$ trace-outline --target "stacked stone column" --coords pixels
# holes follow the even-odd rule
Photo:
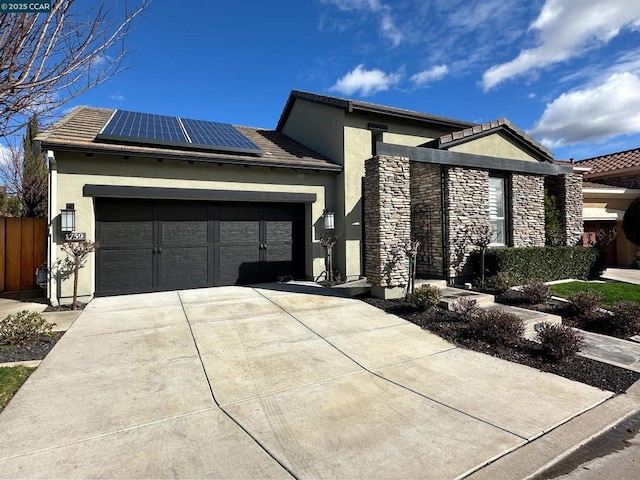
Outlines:
[[[514,173],[511,177],[511,193],[512,245],[516,247],[545,246],[545,221],[544,198],[544,177],[537,175],[526,175]]]
[[[365,161],[364,196],[365,244],[365,274],[372,286],[372,293],[377,296],[388,298],[402,296],[408,281],[408,260],[401,247],[401,243],[409,241],[411,235],[410,198],[410,167],[408,158],[391,156],[378,156]]]
[[[559,209],[562,213],[562,220],[565,239],[565,244],[571,246],[581,244],[584,229],[582,213],[583,205],[582,182],[582,174],[563,174],[557,176],[547,177],[547,187],[552,195],[556,196],[557,204]]]

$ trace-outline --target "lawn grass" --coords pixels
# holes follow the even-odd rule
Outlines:
[[[624,301],[628,301],[640,303],[640,285],[631,284],[620,282],[592,283],[591,282],[569,282],[565,283],[561,283],[550,286],[553,295],[567,299],[572,294],[582,291],[590,290],[595,291],[601,294],[603,298],[603,304],[606,308],[612,306],[615,302]]]
[[[20,366],[13,367],[0,367],[0,412],[2,411],[17,391],[27,379],[32,372],[35,371],[35,368]]]

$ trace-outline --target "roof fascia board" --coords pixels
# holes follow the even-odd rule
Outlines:
[[[350,111],[367,113],[371,114],[382,115],[386,117],[398,118],[423,123],[428,123],[457,128],[467,128],[477,125],[473,123],[445,118],[420,114],[419,112],[413,113],[409,111],[400,112],[392,109],[388,109],[383,106],[364,104],[354,102]]]
[[[589,179],[598,178],[608,178],[637,173],[640,174],[640,166],[633,166],[619,169],[603,171],[604,172],[596,172],[594,173],[590,172],[585,174],[585,178]],[[592,169],[595,167],[591,167]]]
[[[341,172],[343,168],[339,165],[328,165],[318,166],[302,164],[293,164],[285,162],[275,162],[263,163],[256,160],[242,159],[219,158],[214,156],[203,158],[203,157],[157,152],[147,152],[105,149],[97,147],[92,148],[83,146],[77,146],[53,144],[42,142],[42,148],[57,151],[63,151],[75,153],[96,154],[100,154],[114,156],[127,156],[131,157],[173,160],[206,163],[213,163],[271,168],[287,168],[303,170],[311,170],[335,172]]]
[[[592,198],[604,198],[613,196],[621,198],[635,198],[640,196],[640,189],[609,188],[599,188],[583,187],[583,195]]]
[[[444,150],[389,144],[378,142],[376,148],[379,155],[383,155],[407,157],[412,161],[452,166],[490,170],[506,171],[531,174],[550,175],[571,174],[573,169],[569,166],[563,166],[550,163],[533,162],[480,155]]]
[[[165,188],[86,184],[83,188],[83,196],[90,197],[129,198],[154,199],[170,199],[193,200],[222,201],[286,202],[291,203],[314,203],[317,199],[317,195],[313,193],[264,192],[246,191],[235,191],[200,189]]]

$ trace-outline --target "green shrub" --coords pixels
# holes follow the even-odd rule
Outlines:
[[[600,293],[590,290],[578,292],[569,296],[568,298],[570,305],[571,312],[576,316],[590,318],[594,317],[598,310],[602,305],[602,297]]]
[[[431,285],[424,285],[417,288],[411,293],[407,295],[407,300],[410,304],[423,311],[433,308],[439,303],[442,293],[440,289]]]
[[[483,340],[494,345],[516,345],[522,340],[524,333],[524,323],[518,316],[498,309],[482,310],[470,320],[469,327],[470,334],[476,338]]]
[[[466,297],[462,297],[452,303],[450,307],[452,311],[458,314],[462,319],[467,321],[479,313],[480,309],[478,305],[476,300],[471,298]]]
[[[545,303],[551,298],[552,294],[548,285],[539,280],[534,280],[525,285],[522,286],[521,291],[522,299],[527,303],[535,305]]]
[[[624,302],[616,302],[611,309],[613,315],[610,320],[610,322],[614,330],[621,335],[628,336],[640,334],[640,304],[633,302],[622,301]]]
[[[40,313],[31,311],[24,310],[14,314],[10,314],[0,322],[0,345],[18,345],[22,346],[27,345],[36,341],[43,335],[50,336],[52,330],[53,324],[48,323]]]
[[[545,322],[536,327],[537,337],[541,344],[544,355],[554,361],[560,361],[576,354],[584,346],[584,337],[577,331],[567,326],[559,324],[553,324]]]
[[[485,261],[488,276],[493,276],[503,272],[507,273],[524,282],[533,279],[548,281],[570,278],[586,280],[591,277],[598,276],[602,271],[598,271],[598,260],[599,252],[596,248],[584,247],[520,247],[516,248],[487,249]],[[470,256],[470,263],[476,277],[480,277],[480,261],[478,252],[472,252]]]
[[[491,276],[486,279],[486,287],[490,290],[494,291],[498,293],[503,293],[507,291],[512,287],[517,285],[520,283],[517,277],[512,274],[508,272],[499,272],[496,274]]]

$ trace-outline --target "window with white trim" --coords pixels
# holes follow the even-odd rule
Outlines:
[[[505,187],[505,178],[497,177],[489,177],[489,212],[491,232],[491,241],[490,246],[502,246],[506,245],[506,216]]]

